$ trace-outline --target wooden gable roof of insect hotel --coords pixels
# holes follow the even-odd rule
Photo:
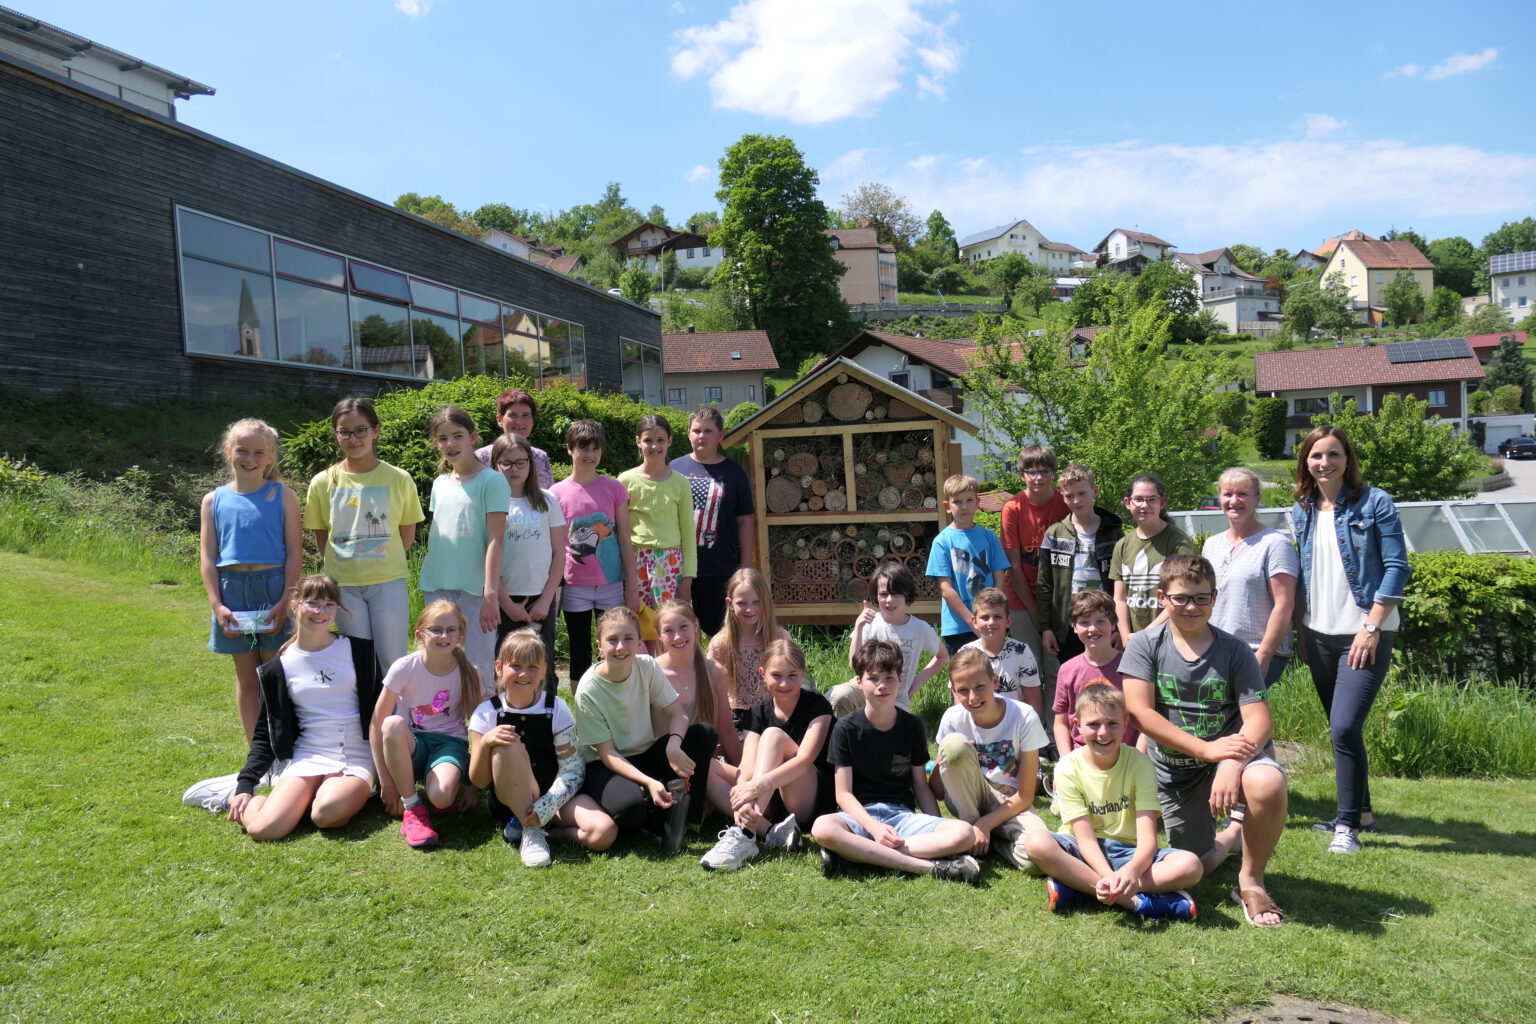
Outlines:
[[[976,426],[953,412],[842,357],[829,360],[724,437],[724,446],[748,445],[747,470],[758,498],[756,565],[767,576],[777,617],[786,622],[850,623],[860,601],[874,598],[869,579],[884,562],[899,561],[913,574],[919,590],[913,613],[932,620],[939,614],[938,584],[926,576],[929,547],[948,521],[941,506],[943,480],[962,469],[961,452],[952,439],[955,429],[974,434]]]

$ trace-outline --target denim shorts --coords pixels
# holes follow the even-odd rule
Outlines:
[[[865,812],[878,823],[888,825],[904,840],[931,832],[941,825],[944,819],[888,803],[875,803],[864,806]],[[852,815],[838,810],[837,816],[845,822],[854,834],[867,839],[874,838]]]
[[[280,566],[271,569],[250,571],[219,570],[220,599],[224,606],[235,612],[262,611],[270,608],[283,599],[285,568]],[[276,651],[292,633],[291,616],[278,632],[243,633],[233,637],[228,636],[210,611],[211,628],[207,648],[215,653],[232,655],[264,651]]]
[[[452,735],[411,730],[416,743],[412,756],[413,773],[419,782],[431,769],[442,763],[451,763],[457,765],[463,773],[467,774],[469,766],[468,741]]]
[[[1136,852],[1136,845],[1110,838],[1100,838],[1096,840],[1111,870],[1118,870],[1130,861]],[[1053,832],[1052,836],[1063,850],[1080,860],[1083,859],[1076,836],[1070,833]],[[1159,847],[1153,859],[1153,863],[1159,862],[1175,851],[1173,847]]]

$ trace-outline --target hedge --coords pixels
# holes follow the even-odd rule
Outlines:
[[[1422,669],[1458,679],[1479,675],[1528,686],[1536,682],[1536,631],[1532,619],[1536,609],[1536,560],[1499,554],[1470,554],[1458,551],[1410,552],[1409,557],[1413,575],[1406,597],[1397,644],[1406,661]]]
[[[376,447],[380,458],[409,472],[416,482],[425,508],[440,456],[427,437],[428,426],[439,408],[455,404],[466,410],[476,422],[483,445],[500,434],[495,418],[497,396],[508,387],[522,388],[534,396],[539,410],[530,442],[549,453],[556,480],[568,474],[569,464],[563,439],[566,428],[578,419],[592,419],[602,424],[608,440],[599,469],[613,477],[641,462],[634,441],[638,419],[648,413],[661,412],[672,426],[673,440],[668,459],[690,453],[686,423],[689,410],[655,408],[623,395],[585,391],[566,381],[551,382],[536,391],[528,380],[478,376],[430,383],[421,389],[401,389],[375,399],[381,427]],[[340,455],[328,417],[308,423],[283,441],[285,474],[301,486],[316,473],[337,461]]]

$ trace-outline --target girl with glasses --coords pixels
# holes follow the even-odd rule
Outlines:
[[[490,466],[503,475],[509,484],[511,497],[506,519],[501,586],[499,594],[500,621],[495,644],[499,651],[507,635],[519,628],[536,629],[545,646],[546,687],[553,690],[557,684],[555,672],[555,653],[558,598],[563,572],[568,529],[560,502],[534,478],[536,455],[526,439],[509,432],[497,438],[491,447]]]
[[[380,795],[387,813],[402,816],[401,833],[412,848],[435,847],[439,838],[431,823],[431,810],[446,811],[458,800],[459,810],[472,806],[477,791],[471,786],[460,787],[470,768],[466,720],[480,699],[480,678],[463,645],[467,621],[451,601],[436,600],[426,606],[416,623],[417,650],[399,659],[387,670],[374,712],[370,738],[373,756],[380,769]],[[424,784],[425,803],[417,792],[417,782]]]
[[[380,669],[371,641],[332,632],[342,598],[341,588],[331,576],[315,574],[300,581],[289,610],[297,631],[273,659],[259,668],[260,704],[247,759],[229,806],[229,816],[257,841],[277,840],[290,834],[307,815],[317,828],[332,829],[346,825],[372,794],[376,768],[369,742],[370,725],[381,690]],[[255,789],[269,771],[273,782],[269,793],[256,796]]]
[[[372,400],[357,397],[344,399],[334,407],[330,421],[343,459],[311,479],[303,523],[314,535],[317,547],[323,554],[325,571],[342,585],[342,608],[337,620],[345,633],[375,640],[382,662],[392,664],[407,652],[409,628],[409,600],[406,583],[406,553],[415,541],[417,524],[424,518],[415,483],[407,473],[379,459],[375,450],[380,423]]]

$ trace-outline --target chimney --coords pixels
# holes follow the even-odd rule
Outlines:
[[[695,333],[695,324],[690,322],[687,327],[687,333],[691,334]]]

